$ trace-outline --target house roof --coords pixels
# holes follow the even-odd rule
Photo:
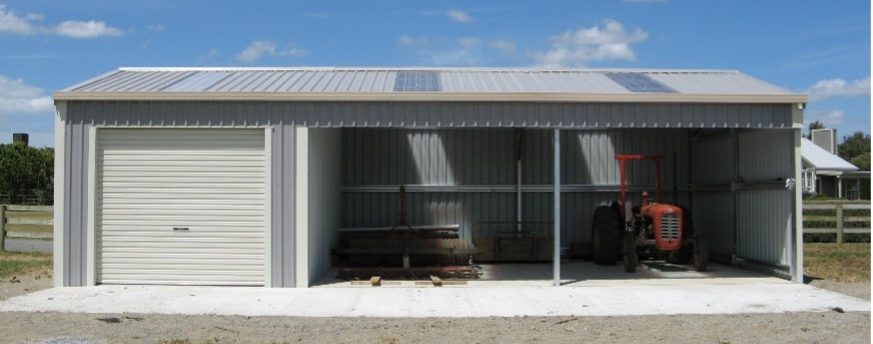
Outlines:
[[[805,138],[801,138],[801,151],[802,159],[812,166],[818,171],[856,171],[860,169],[849,162],[817,145],[811,141]]]
[[[707,102],[730,103],[803,103],[808,99],[805,95],[793,93],[737,71],[723,70],[595,69],[487,68],[347,68],[325,67],[290,68],[186,68],[122,68],[57,92],[53,95],[58,100],[336,100],[363,101],[532,101],[587,102]]]

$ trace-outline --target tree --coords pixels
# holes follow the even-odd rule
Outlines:
[[[855,157],[851,160],[852,164],[858,166],[861,170],[866,171],[870,171],[870,163],[871,155],[870,151],[862,154]]]
[[[820,121],[816,120],[816,121],[811,122],[808,127],[808,133],[806,137],[806,138],[811,140],[811,136],[812,130],[817,129],[821,129],[825,128],[824,124]]]
[[[838,146],[839,155],[843,158],[849,161],[863,171],[870,171],[871,145],[870,136],[860,131],[856,131],[851,137],[844,137],[844,142]],[[861,182],[860,187],[860,195],[861,199],[870,199],[870,186],[869,182]]]
[[[54,154],[52,148],[36,148],[21,144],[0,144],[0,194],[5,194],[12,203],[21,201],[22,197],[34,197],[43,204],[51,204],[53,196],[53,182]]]
[[[838,150],[839,156],[848,161],[853,161],[857,158],[866,153],[867,155],[867,159],[869,162],[869,155],[871,151],[871,146],[870,135],[864,133],[860,131],[856,131],[852,136],[844,137],[844,142],[838,145]],[[868,166],[866,170],[869,170],[869,163],[866,165]]]

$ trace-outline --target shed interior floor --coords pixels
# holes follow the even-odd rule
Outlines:
[[[562,285],[574,287],[624,285],[691,285],[769,283],[791,283],[785,280],[752,271],[711,262],[707,272],[696,272],[690,266],[669,264],[664,261],[654,260],[643,261],[636,273],[625,273],[622,265],[604,266],[597,265],[589,261],[571,260],[563,260],[561,268]],[[480,287],[525,286],[539,287],[552,285],[552,265],[548,263],[542,264],[480,264],[482,276],[475,280],[468,280],[463,284],[451,284],[444,287]],[[337,279],[335,269],[331,269],[315,282],[311,287],[370,287],[365,284],[355,284]],[[417,281],[384,281],[382,287],[430,287],[425,283],[430,279],[425,278]]]

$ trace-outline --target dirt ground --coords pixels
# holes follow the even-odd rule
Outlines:
[[[834,311],[823,313],[643,316],[617,317],[550,317],[435,319],[326,318],[162,315],[33,313],[18,312],[0,313],[0,343],[231,343],[235,342],[274,343],[508,343],[642,342],[667,343],[685,342],[708,343],[832,343],[868,343],[870,339],[870,313],[843,313]],[[50,287],[50,278],[23,277],[19,282],[0,281],[0,298],[6,298]],[[814,281],[813,285],[869,298],[869,283],[846,283]]]

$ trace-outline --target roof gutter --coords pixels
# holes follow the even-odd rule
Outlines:
[[[807,96],[799,94],[761,95],[738,94],[734,95],[718,94],[618,93],[613,94],[559,93],[461,93],[439,92],[391,92],[371,93],[355,92],[347,93],[331,92],[327,93],[307,92],[167,92],[86,92],[59,91],[54,93],[54,100],[71,101],[254,101],[328,101],[357,102],[517,102],[616,103],[717,103],[794,104],[807,102]]]

